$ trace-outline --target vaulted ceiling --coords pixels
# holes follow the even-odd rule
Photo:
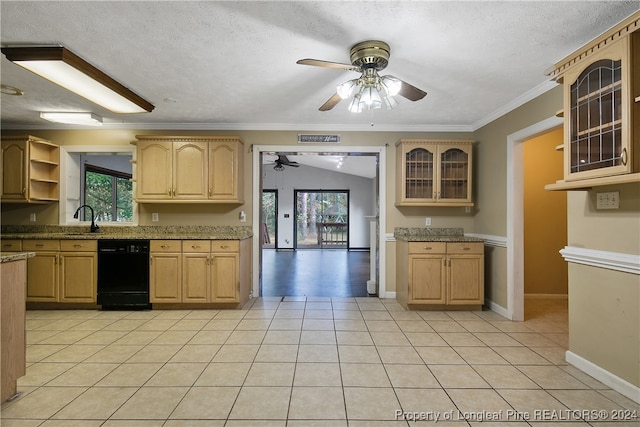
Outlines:
[[[201,1],[53,1],[1,1],[1,46],[30,45],[63,45],[157,106],[152,113],[116,115],[14,65],[1,56],[1,84],[23,89],[24,96],[1,95],[1,124],[3,128],[56,128],[38,117],[41,111],[90,111],[104,117],[105,128],[164,129],[292,130],[398,130],[415,131],[446,130],[471,131],[554,86],[544,74],[548,67],[640,8],[638,1],[553,1],[549,2],[355,1],[338,2],[322,1]],[[403,98],[397,108],[357,114],[347,112],[347,100],[326,113],[318,110],[342,82],[357,77],[357,73],[295,64],[299,58],[313,58],[349,64],[349,48],[356,43],[369,39],[383,40],[391,46],[389,65],[381,74],[392,74],[428,92],[427,97],[414,103]]]

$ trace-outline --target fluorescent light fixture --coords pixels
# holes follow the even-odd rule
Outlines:
[[[115,113],[137,113],[150,112],[156,107],[84,60],[62,46],[46,46],[44,47],[4,47],[0,50],[10,61],[99,105]]]
[[[90,112],[41,112],[40,116],[42,119],[57,123],[70,124],[94,126],[100,126],[103,124],[102,117]]]

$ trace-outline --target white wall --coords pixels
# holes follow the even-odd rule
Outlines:
[[[294,228],[294,190],[349,190],[349,208],[350,220],[349,243],[351,248],[369,248],[369,220],[364,217],[374,214],[375,194],[372,190],[375,186],[375,179],[371,179],[302,165],[298,168],[287,167],[281,172],[274,171],[271,166],[264,166],[262,172],[263,190],[278,190],[278,248],[283,249],[293,248],[295,243]],[[287,213],[290,218],[284,218]]]

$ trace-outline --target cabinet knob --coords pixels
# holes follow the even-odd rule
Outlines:
[[[161,248],[166,249],[170,247],[169,245],[161,245]]]
[[[426,246],[422,248],[425,250],[432,250],[432,247]]]
[[[34,246],[39,247],[44,247],[44,244],[37,244]]]
[[[227,245],[223,245],[222,244],[221,249],[227,249],[230,247]]]
[[[81,244],[74,244],[75,249],[76,248],[80,248],[84,246]]]
[[[22,192],[23,195],[26,194],[26,188],[24,188],[23,187]]]
[[[192,245],[193,250],[194,249],[197,249],[201,247],[198,245]]]
[[[463,246],[461,249],[465,251],[470,250],[470,247]]]

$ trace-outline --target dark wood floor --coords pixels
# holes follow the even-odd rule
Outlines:
[[[262,272],[261,295],[268,296],[364,297],[368,295],[366,287],[366,283],[369,278],[369,252],[363,251],[329,250],[314,250],[276,251],[272,249],[262,249]]]

